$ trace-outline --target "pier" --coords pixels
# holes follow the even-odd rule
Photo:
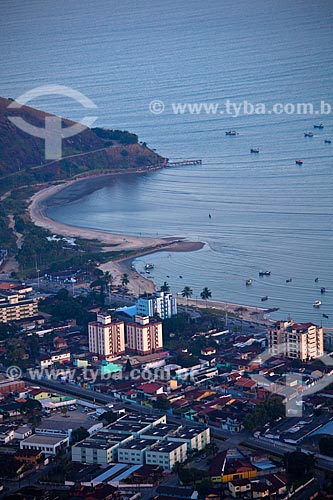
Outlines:
[[[202,164],[202,160],[200,159],[189,159],[191,160],[172,161],[167,161],[166,166],[167,167],[172,167],[190,165],[200,165]]]

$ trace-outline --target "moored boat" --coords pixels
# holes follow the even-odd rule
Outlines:
[[[318,129],[323,129],[324,127],[323,123],[319,123],[321,124],[315,124],[314,123],[313,128]]]
[[[253,153],[259,153],[259,148],[257,147],[253,147],[255,148],[251,148],[250,152]]]
[[[321,294],[324,294],[326,292],[326,288],[325,287],[321,287]]]
[[[263,297],[262,296],[261,301],[267,301],[268,300],[268,296],[267,295]]]
[[[304,135],[304,137],[313,137],[314,136],[313,132],[305,132]]]
[[[225,135],[230,136],[236,136],[237,134],[238,133],[234,130],[228,130],[230,131],[226,131],[225,134]]]
[[[265,271],[259,271],[259,276],[261,277],[265,276],[269,276],[271,275],[271,271],[267,271],[267,270]]]
[[[302,165],[303,163],[303,161],[301,160],[297,160],[294,162],[298,165]]]
[[[313,307],[318,308],[322,305],[322,302],[320,300],[316,300],[313,304]]]
[[[331,144],[331,140],[330,139],[326,139],[325,138],[324,143],[329,144]]]
[[[248,285],[252,285],[252,280],[250,279],[249,278],[246,282],[247,287]]]

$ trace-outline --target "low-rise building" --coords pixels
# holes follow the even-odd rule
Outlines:
[[[144,465],[146,460],[146,452],[157,442],[144,439],[133,439],[119,446],[118,451],[118,460],[119,462]]]
[[[47,456],[53,456],[57,454],[60,450],[66,448],[69,444],[69,437],[60,437],[45,435],[40,435],[34,434],[20,442],[20,450],[32,450],[39,451],[43,453]]]
[[[167,441],[180,442],[185,442],[187,445],[187,451],[199,450],[203,450],[210,442],[210,430],[208,427],[204,429],[200,429],[188,427],[183,427],[174,434],[167,436]]]
[[[146,463],[152,465],[158,465],[162,467],[166,470],[172,470],[173,466],[178,462],[181,463],[185,461],[187,457],[187,447],[186,443],[180,443],[168,441],[163,441],[157,443],[148,450],[146,452]]]
[[[82,441],[72,446],[72,459],[73,461],[91,464],[107,465],[118,460],[118,449],[120,445],[125,443],[134,437],[129,433],[125,434],[116,434],[106,430],[102,430]]]

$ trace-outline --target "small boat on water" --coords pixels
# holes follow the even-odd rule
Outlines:
[[[146,264],[145,265],[145,269],[148,270],[154,269],[154,265],[149,263],[148,263]]]
[[[324,294],[326,292],[326,288],[324,287],[322,287],[321,290],[321,294]]]
[[[329,319],[329,316],[325,314],[322,314],[323,317],[327,319]]]
[[[319,280],[319,278],[317,276],[315,279],[316,284]]]
[[[302,165],[303,163],[303,161],[301,160],[297,160],[294,162],[298,165]]]
[[[313,307],[318,308],[322,305],[322,301],[318,300],[316,300],[313,305]]]
[[[331,144],[331,140],[330,139],[326,139],[325,138],[324,143],[329,144]]]
[[[286,283],[288,283],[292,282],[292,278],[290,278],[286,280]]]
[[[181,275],[178,277],[181,279],[184,277]]]
[[[225,134],[225,135],[230,136],[236,136],[237,134],[238,133],[234,130],[228,130],[230,131],[226,131]]]
[[[314,124],[313,127],[315,129],[323,129],[324,127],[323,123],[319,123],[321,124]]]
[[[314,137],[314,136],[313,132],[305,132],[304,135],[304,137]]]
[[[253,153],[259,153],[259,148],[257,147],[253,147],[255,148],[251,148],[250,152]]]
[[[267,295],[263,297],[262,296],[261,301],[267,301],[268,300],[268,296]]]
[[[265,276],[269,276],[271,275],[271,271],[259,271],[259,276],[261,277]]]
[[[249,278],[246,282],[246,284],[247,286],[252,285],[252,280],[250,279]]]

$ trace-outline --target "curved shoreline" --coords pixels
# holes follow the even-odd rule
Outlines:
[[[45,211],[47,207],[47,200],[65,188],[77,182],[88,179],[84,177],[45,187],[34,194],[30,199],[28,210],[31,219],[34,224],[44,228],[56,235],[60,235],[65,237],[78,238],[92,240],[97,240],[104,245],[102,251],[130,251],[135,252],[129,257],[123,257],[115,259],[101,265],[100,268],[104,271],[108,270],[115,279],[120,281],[122,274],[128,273],[130,282],[128,287],[131,292],[136,295],[145,292],[151,293],[156,289],[153,281],[143,277],[131,268],[131,264],[134,259],[142,255],[146,255],[165,250],[169,252],[187,252],[199,250],[204,247],[205,243],[187,241],[182,238],[176,238],[168,237],[162,238],[134,236],[114,233],[64,224],[54,220],[46,215]],[[117,175],[116,174],[104,174],[100,176]]]
[[[32,222],[38,226],[48,229],[52,233],[68,237],[96,240],[105,245],[101,251],[113,250],[118,251],[126,250],[133,252],[131,256],[116,258],[98,266],[104,271],[109,271],[116,282],[120,282],[123,274],[127,273],[129,278],[128,291],[136,296],[144,292],[151,293],[157,290],[155,283],[132,268],[132,261],[138,257],[162,251],[175,252],[188,252],[200,250],[204,247],[205,243],[187,241],[182,238],[174,238],[168,237],[164,238],[142,237],[119,234],[64,224],[56,221],[47,216],[45,212],[48,199],[65,188],[81,180],[86,180],[86,177],[48,186],[38,191],[31,197],[28,209]],[[242,318],[246,320],[256,322],[264,322],[264,309],[256,307],[209,300],[210,307],[228,312],[238,316],[240,307],[243,308]],[[203,308],[207,307],[206,302],[199,299],[188,301],[178,296],[177,300],[181,306],[190,302],[193,307]],[[104,173],[100,176],[112,175]]]

